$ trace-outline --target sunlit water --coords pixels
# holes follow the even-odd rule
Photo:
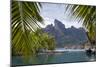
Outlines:
[[[84,62],[95,61],[96,58],[95,55],[87,55],[85,51],[83,50],[79,50],[73,51],[75,50],[71,50],[67,51],[69,50],[65,51],[63,49],[63,52],[53,53],[41,53],[35,57],[33,56],[29,56],[26,58],[22,56],[13,56],[12,59],[12,65],[28,65],[32,64],[35,65],[40,64],[44,64],[59,63],[65,63],[80,62]]]

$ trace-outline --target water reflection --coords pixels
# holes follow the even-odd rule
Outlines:
[[[86,54],[86,52],[80,51],[79,52],[77,51],[75,52],[70,52],[56,53],[41,53],[36,56],[30,56],[26,57],[20,56],[16,56],[12,57],[12,64],[15,65],[25,65],[34,64],[32,65],[37,64],[43,64],[56,63],[63,63],[67,62],[65,63],[74,62],[81,62],[85,61],[83,62],[88,61],[95,61],[96,57],[95,55],[91,54]]]

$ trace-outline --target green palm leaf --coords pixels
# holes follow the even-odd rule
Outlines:
[[[96,7],[95,6],[81,5],[67,5],[66,10],[71,9],[72,12],[71,16],[74,16],[74,20],[78,20],[79,22],[83,22],[83,27],[84,25],[87,30],[88,30],[88,34],[90,41],[95,40],[96,36]]]
[[[35,52],[33,48],[32,47],[33,45],[32,44],[33,40],[32,42],[32,35],[33,37],[32,32],[34,32],[37,28],[41,28],[40,27],[38,23],[42,23],[43,24],[42,20],[43,22],[43,20],[39,13],[40,11],[41,6],[40,3],[26,2],[16,1],[12,1],[11,10],[11,26],[12,30],[11,28],[12,36],[12,53],[14,54],[18,54],[29,55]]]

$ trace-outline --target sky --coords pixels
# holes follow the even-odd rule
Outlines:
[[[49,3],[42,3],[42,7],[40,11],[40,13],[44,20],[45,25],[41,25],[41,27],[45,28],[48,24],[53,24],[54,26],[54,20],[57,19],[62,22],[65,26],[67,28],[71,27],[72,26],[76,27],[77,28],[82,27],[82,23],[78,23],[77,19],[76,22],[75,20],[74,22],[72,17],[74,16],[70,17],[69,15],[71,12],[71,10],[65,11],[66,5],[65,4],[61,4]]]

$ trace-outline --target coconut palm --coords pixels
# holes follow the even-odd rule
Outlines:
[[[12,54],[21,54],[26,55],[33,54],[35,52],[32,47],[32,35],[33,37],[32,33],[35,32],[36,29],[41,27],[39,25],[38,23],[42,23],[43,24],[42,20],[43,22],[43,20],[39,13],[40,12],[41,4],[39,3],[28,2],[16,1],[12,1],[11,10],[11,30],[12,38],[11,36],[12,42],[11,40],[12,44]]]
[[[16,1],[12,1],[11,9],[12,7],[11,11],[12,15],[11,13],[11,26],[12,38],[11,36],[12,40],[12,54],[15,55],[23,55],[25,56],[30,55],[34,55],[41,49],[50,49],[50,50],[54,49],[55,45],[55,41],[53,37],[48,35],[49,34],[45,33],[42,31],[40,26],[38,25],[41,24],[39,23],[44,24],[43,21],[42,16],[41,18],[40,11],[41,5],[40,3],[32,2],[26,2]]]
[[[72,16],[74,16],[74,20],[79,20],[77,21],[82,22],[83,26],[87,29],[87,35],[89,39],[92,44],[95,44],[96,32],[96,7],[95,6],[81,5],[67,5],[67,10],[70,9],[71,9],[72,13]]]
[[[32,38],[33,40],[33,47],[36,51],[34,52],[37,52],[41,50],[41,49],[45,49],[44,50],[46,49],[49,50],[53,50],[55,47],[55,40],[53,36],[47,35],[49,34],[44,32],[40,29],[37,29],[33,34],[32,32],[33,36]]]

